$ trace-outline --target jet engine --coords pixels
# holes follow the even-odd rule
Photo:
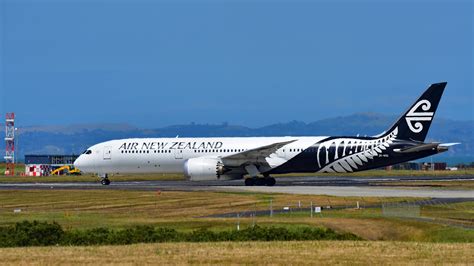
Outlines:
[[[220,159],[216,158],[192,158],[185,161],[184,166],[184,173],[187,178],[192,181],[204,181],[224,179],[225,180],[233,179],[237,179],[237,176],[224,175],[231,170],[226,168],[223,164]]]

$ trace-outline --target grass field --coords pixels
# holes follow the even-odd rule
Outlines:
[[[236,229],[237,223],[242,230],[256,224],[260,226],[299,227],[327,227],[341,233],[350,232],[368,241],[297,241],[275,242],[235,242],[139,244],[120,246],[98,246],[6,248],[0,249],[0,265],[32,264],[39,265],[64,264],[229,264],[320,264],[324,265],[341,264],[361,265],[376,264],[418,265],[423,264],[468,264],[474,262],[474,230],[460,227],[474,222],[474,202],[425,206],[420,210],[424,219],[410,219],[383,217],[381,208],[370,208],[368,206],[384,202],[413,201],[413,198],[371,198],[249,193],[197,192],[94,190],[23,190],[18,191],[0,190],[0,227],[24,220],[57,221],[65,230],[103,227],[119,229],[140,225],[172,228],[182,232],[187,232],[198,229],[208,229],[214,231]],[[275,211],[287,206],[291,208],[290,212],[252,218],[210,218],[209,215],[215,214],[269,209],[270,200]],[[312,201],[314,206],[333,206],[333,210],[323,210],[322,214],[311,217],[309,212],[299,208],[308,207]],[[363,209],[355,209],[357,201]]]
[[[7,226],[23,220],[57,221],[65,230],[103,227],[117,229],[128,228],[138,225],[172,228],[182,232],[188,232],[198,229],[208,229],[214,231],[234,229],[238,226],[243,229],[254,225],[288,227],[327,227],[341,233],[349,232],[369,241],[239,242],[140,244],[123,246],[63,247],[0,248],[0,264],[41,264],[241,264],[354,264],[358,265],[375,264],[470,264],[474,258],[474,202],[421,206],[421,218],[398,218],[384,216],[380,207],[370,207],[384,203],[415,201],[420,199],[406,198],[333,197],[333,196],[214,192],[128,191],[98,189],[100,190],[0,190],[0,226]],[[362,177],[386,176],[474,176],[474,169],[456,171],[389,171],[379,170],[337,175]],[[25,177],[21,176],[8,177],[0,176],[0,182],[98,182],[98,177],[91,175],[76,176]],[[474,181],[464,180],[460,181],[406,181],[381,185],[391,185],[410,187],[426,187],[445,189],[474,189]],[[145,175],[113,175],[111,181],[184,180],[182,175],[149,174]],[[271,201],[272,210],[281,210],[285,207],[290,207],[291,211],[284,213],[276,213],[272,216],[213,218],[208,216],[216,214],[269,210]],[[304,211],[311,203],[315,206],[332,206],[330,210],[324,209],[322,214],[311,217],[309,211]],[[326,174],[302,174],[312,176],[329,176]],[[19,165],[16,173],[24,171],[23,166]],[[357,201],[362,209],[355,209]],[[286,176],[303,176],[300,174],[291,174]],[[0,164],[0,174],[3,170],[4,165]]]
[[[474,203],[471,202],[422,207],[422,215],[435,221],[431,222],[384,217],[380,208],[363,208],[365,206],[390,202],[413,200],[400,198],[369,198],[274,194],[199,192],[151,192],[108,190],[85,190],[81,191],[67,190],[39,190],[37,191],[0,191],[0,226],[8,225],[24,220],[57,221],[66,229],[103,227],[114,228],[124,228],[136,225],[149,225],[172,228],[183,231],[204,228],[215,230],[234,229],[238,222],[242,228],[253,224],[291,227],[296,226],[324,226],[340,232],[350,232],[369,240],[428,241],[443,242],[474,242],[474,230],[440,224],[436,221],[447,221],[456,225],[472,224],[474,220]],[[280,210],[287,206],[291,208],[291,212],[270,217],[266,216],[253,218],[209,218],[207,215],[269,209],[271,198],[273,210]],[[344,209],[323,211],[322,215],[311,217],[309,211],[299,211],[299,206],[308,208],[311,204],[323,206],[344,207]],[[354,209],[358,200],[362,209]],[[14,209],[21,209],[21,213],[14,213]]]
[[[32,264],[39,265],[74,264],[93,264],[97,265],[112,264],[131,264],[135,265],[152,264],[156,265],[171,264],[237,264],[260,265],[264,264],[281,265],[296,265],[307,264],[330,265],[338,264],[367,265],[379,264],[394,265],[471,264],[474,260],[474,243],[427,243],[405,242],[355,241],[291,241],[289,242],[235,242],[142,244],[122,246],[78,247],[52,247],[10,248],[0,249],[0,255],[3,264]]]

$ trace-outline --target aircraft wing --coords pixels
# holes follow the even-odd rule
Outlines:
[[[222,162],[227,166],[241,166],[246,164],[250,164],[263,165],[268,166],[268,162],[267,162],[266,158],[271,156],[273,154],[279,149],[288,144],[297,141],[295,140],[291,140],[289,141],[279,142],[268,145],[263,146],[227,156],[221,158]]]

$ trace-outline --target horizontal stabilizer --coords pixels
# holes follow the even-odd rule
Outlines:
[[[442,143],[438,145],[441,147],[451,147],[452,146],[462,144],[460,143]]]
[[[394,149],[395,152],[404,153],[410,153],[423,151],[433,149],[437,149],[437,148],[439,145],[439,143],[429,143],[425,144],[422,144],[407,148],[403,149]]]
[[[438,143],[425,143],[423,144],[422,144],[403,149],[394,149],[395,152],[402,153],[408,153],[419,152],[429,150],[437,150],[438,152],[442,152],[447,151],[449,147],[456,145],[461,143],[442,143],[444,144]]]

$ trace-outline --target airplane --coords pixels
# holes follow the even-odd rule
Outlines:
[[[383,167],[425,157],[447,151],[449,147],[460,143],[425,143],[424,141],[447,83],[443,82],[431,85],[409,109],[386,131],[374,137],[342,136],[230,137],[208,138],[136,138],[112,140],[93,145],[80,155],[74,163],[75,167],[86,173],[98,174],[103,185],[110,185],[109,174],[138,173],[183,173],[191,181],[227,180],[244,179],[245,185],[273,186],[276,182],[272,175],[290,173],[349,173]]]

